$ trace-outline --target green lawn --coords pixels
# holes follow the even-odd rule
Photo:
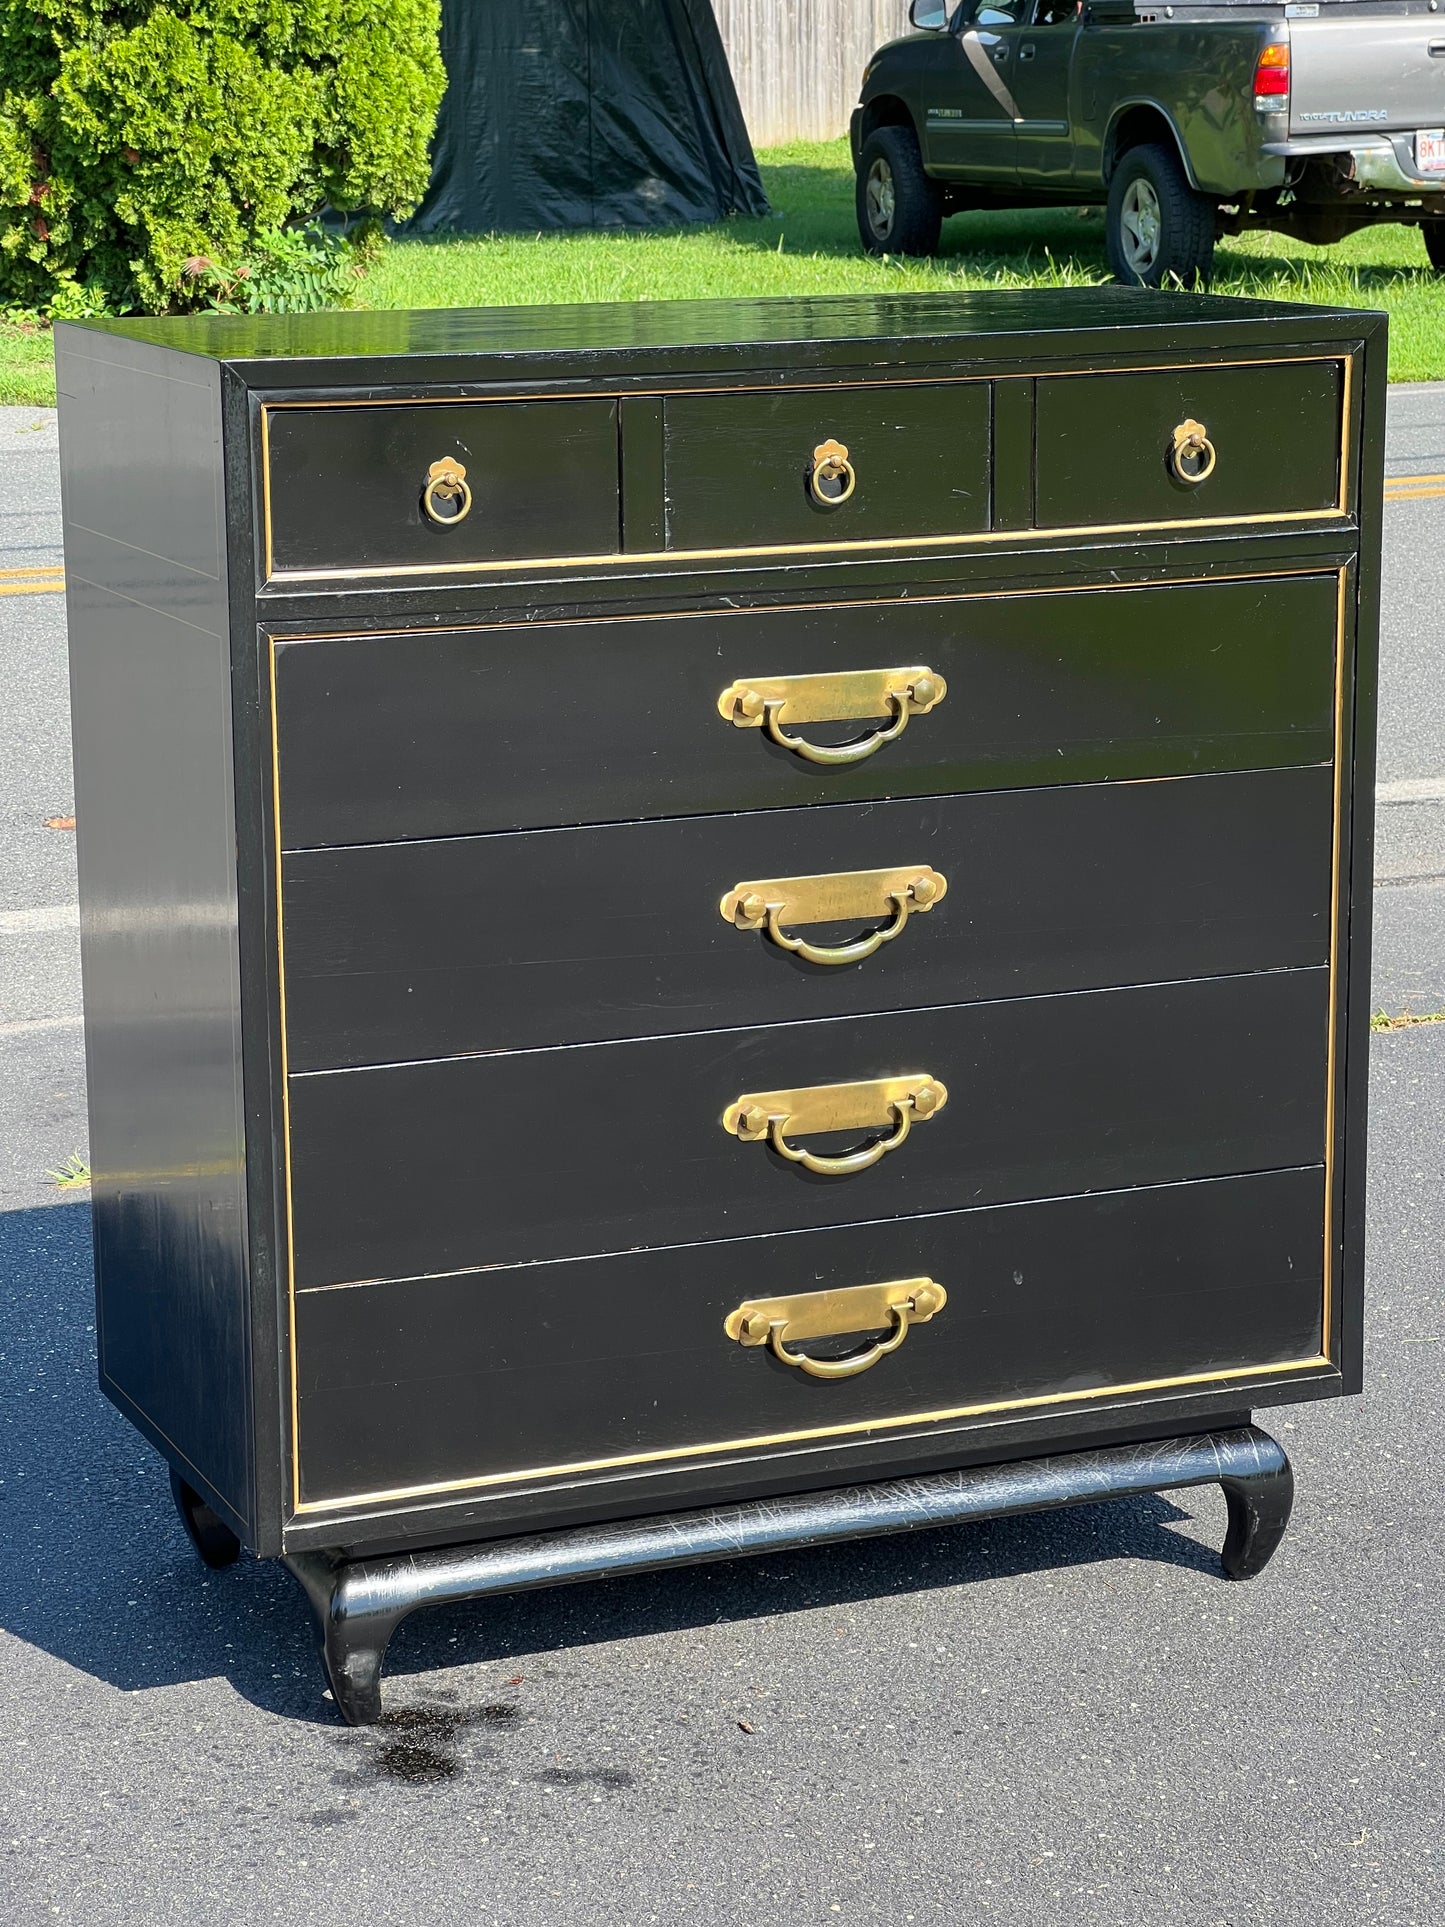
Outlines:
[[[0,403],[19,403],[29,405],[54,405],[55,397],[53,362],[48,328],[31,324],[14,324],[0,317]]]
[[[392,308],[896,290],[1090,284],[1107,280],[1101,213],[1093,209],[968,215],[946,222],[941,254],[932,261],[877,261],[861,254],[854,225],[851,174],[846,141],[767,149],[760,158],[775,216],[699,229],[500,237],[477,240],[398,240],[389,245],[361,289],[362,306]],[[1261,232],[1223,242],[1216,254],[1216,292],[1384,308],[1392,315],[1391,372],[1393,380],[1445,379],[1445,278],[1432,273],[1415,229],[1380,227],[1325,250]],[[0,401],[48,399],[45,336],[21,333],[0,322]]]

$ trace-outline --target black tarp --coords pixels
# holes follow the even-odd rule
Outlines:
[[[658,225],[717,220],[731,213],[763,214],[769,211],[710,0],[442,0],[442,49],[449,80],[434,139],[432,185],[408,232],[469,232]]]

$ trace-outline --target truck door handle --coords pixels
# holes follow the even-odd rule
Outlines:
[[[1020,47],[1019,57],[1021,61],[1028,61],[1035,58],[1036,49],[1034,43],[1026,43]]]

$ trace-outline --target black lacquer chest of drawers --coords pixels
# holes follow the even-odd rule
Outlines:
[[[1385,343],[1381,316],[1101,288],[1043,294],[109,323],[57,327],[101,1367],[103,1388],[167,1458],[183,1520],[207,1560],[284,1555],[312,1597],[340,1710],[374,1718],[385,1639],[406,1610],[435,1599],[1215,1479],[1231,1499],[1226,1570],[1248,1577],[1271,1553],[1288,1515],[1290,1469],[1252,1409],[1359,1388],[1372,761]]]

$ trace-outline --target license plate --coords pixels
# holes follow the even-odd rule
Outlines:
[[[1417,130],[1415,141],[1417,169],[1421,172],[1445,172],[1445,129]]]

